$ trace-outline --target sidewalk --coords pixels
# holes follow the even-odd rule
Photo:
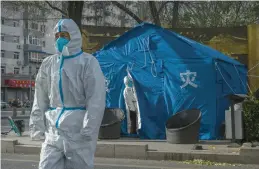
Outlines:
[[[118,140],[102,140],[98,141],[96,152],[96,157],[115,158],[139,159],[156,160],[172,160],[181,161],[199,159],[211,161],[216,162],[233,163],[248,164],[259,164],[259,147],[250,148],[252,147],[231,148],[227,147],[229,142],[225,141],[209,141],[199,143],[203,146],[203,150],[193,150],[193,144],[186,145],[180,144],[169,144],[165,141],[149,140],[137,140],[127,138],[123,138]],[[39,154],[41,146],[42,141],[31,141],[28,134],[24,133],[24,136],[18,137],[14,135],[2,136],[1,142],[2,144],[2,153],[11,153],[34,154]]]

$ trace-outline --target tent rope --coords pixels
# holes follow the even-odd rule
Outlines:
[[[147,56],[145,50],[144,52],[145,62],[144,66],[141,67],[141,69],[145,68],[147,65]],[[140,38],[138,36],[138,42],[139,40],[140,47],[142,47]],[[145,49],[145,48],[144,47],[144,49]]]
[[[151,73],[153,77],[157,77],[157,72],[155,63],[152,56],[152,52],[150,52],[150,46],[147,46],[147,47],[151,61]],[[149,37],[148,39],[148,45],[149,43]],[[154,71],[155,68],[155,73]]]
[[[220,69],[219,70],[219,66],[217,64],[219,63],[215,62],[215,64],[218,69],[220,73],[220,74],[225,82],[235,95],[236,93],[235,92],[231,87],[224,77]]]
[[[246,76],[252,77],[259,78],[259,76],[255,75],[248,75]]]
[[[259,62],[249,70],[247,71],[249,72],[254,69],[258,66],[259,66]]]
[[[245,86],[243,81],[242,80],[240,75],[236,67],[236,65],[234,65],[236,71],[241,82],[245,90],[246,90],[246,86]],[[250,93],[252,93],[250,88],[247,82],[247,86],[248,88]]]
[[[131,66],[128,66],[128,70],[131,71],[133,70],[134,63],[132,63]]]

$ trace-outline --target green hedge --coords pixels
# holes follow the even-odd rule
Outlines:
[[[244,123],[245,133],[245,137],[246,141],[252,142],[253,141],[259,141],[259,100],[257,100],[252,96],[250,96],[243,104]]]

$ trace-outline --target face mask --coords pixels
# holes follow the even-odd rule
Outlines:
[[[128,87],[133,87],[133,82],[131,80],[127,80],[126,85]]]
[[[128,85],[126,86],[130,87],[133,87],[133,85],[132,81],[129,81]]]
[[[57,39],[56,42],[56,46],[59,52],[62,52],[65,45],[67,45],[69,42],[69,40],[65,38],[61,37]]]

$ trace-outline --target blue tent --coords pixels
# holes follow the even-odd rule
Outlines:
[[[229,102],[225,95],[236,93],[247,93],[246,85],[247,81],[246,75],[247,71],[246,67],[240,63],[209,47],[170,31],[148,23],[143,23],[130,30],[115,40],[105,46],[94,54],[99,62],[106,79],[107,87],[107,93],[106,106],[110,108],[121,108],[125,110],[123,94],[124,86],[123,79],[127,74],[127,68],[134,80],[134,81],[140,109],[141,123],[141,128],[139,132],[139,137],[143,139],[165,139],[165,122],[169,117],[178,112],[186,109],[197,108],[201,110],[202,114],[200,133],[200,140],[217,139],[219,136],[219,129],[225,117],[224,112],[229,106]],[[127,134],[127,128],[126,119],[122,124],[122,130],[123,134]]]

